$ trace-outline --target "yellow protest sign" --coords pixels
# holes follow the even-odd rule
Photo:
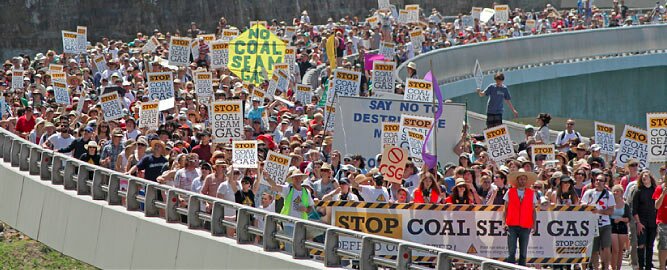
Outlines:
[[[281,39],[272,33],[261,24],[256,24],[230,42],[228,68],[238,76],[242,78],[242,80],[253,84],[258,85],[267,77],[273,73],[274,65],[283,62],[286,45]]]

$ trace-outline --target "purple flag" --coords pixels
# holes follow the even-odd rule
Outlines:
[[[434,115],[434,122],[432,126],[429,130],[422,146],[422,158],[425,164],[431,169],[437,166],[437,155],[434,155],[427,153],[427,148],[428,142],[430,138],[434,128],[437,124],[439,119],[441,116],[443,108],[443,101],[442,94],[439,87],[438,82],[434,75],[433,75],[431,70],[425,75],[424,80],[431,81],[433,84],[433,90],[437,99],[437,109]],[[437,152],[437,148],[435,151]]]
[[[364,57],[365,62],[364,69],[369,71],[373,69],[373,62],[376,61],[380,61],[384,60],[384,56],[380,54],[365,54]]]

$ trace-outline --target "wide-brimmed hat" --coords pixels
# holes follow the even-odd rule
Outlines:
[[[150,144],[151,148],[153,148],[157,145],[159,144],[160,145],[164,148],[166,148],[166,146],[164,142],[160,140],[152,140]]]
[[[575,147],[573,148],[576,150],[581,150],[588,151],[588,146],[584,143],[580,143]]]
[[[461,186],[465,186],[467,185],[464,178],[457,178],[455,181],[455,187]]]
[[[290,171],[289,175],[287,177],[286,182],[292,184],[294,178],[299,177],[307,177],[307,175],[303,173],[299,170],[297,169],[293,169],[295,170]]]
[[[93,147],[99,150],[100,147],[99,146],[96,141],[91,141],[93,140],[89,141],[86,145],[85,143],[84,147],[86,150],[90,148],[91,147]]]
[[[527,172],[523,169],[519,169],[518,171],[510,173],[508,176],[508,182],[512,187],[516,187],[518,186],[518,182],[517,178],[521,176],[525,176],[527,177],[527,181],[525,185],[525,187],[530,187],[536,182],[537,178],[537,174],[536,174],[532,172]]]
[[[417,65],[413,62],[409,62],[407,66],[407,67],[415,70],[417,69]]]

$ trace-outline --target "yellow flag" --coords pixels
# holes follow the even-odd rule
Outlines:
[[[336,56],[335,39],[335,35],[331,34],[327,40],[326,49],[328,58],[330,63],[330,67],[332,71],[336,69]]]

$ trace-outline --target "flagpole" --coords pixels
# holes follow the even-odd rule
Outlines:
[[[438,127],[436,121],[435,123],[436,115],[436,102],[435,93],[433,93],[432,100],[433,120],[434,118],[433,128],[435,140],[434,141],[434,147],[433,151],[435,155],[436,159],[436,163],[435,168],[437,172],[438,169],[438,149],[437,145],[438,141]],[[432,66],[432,59],[429,59],[429,69],[433,77],[435,78],[436,77],[432,74],[434,73]],[[437,80],[434,80],[434,83],[438,84]],[[435,86],[433,86],[432,89],[435,90]]]

